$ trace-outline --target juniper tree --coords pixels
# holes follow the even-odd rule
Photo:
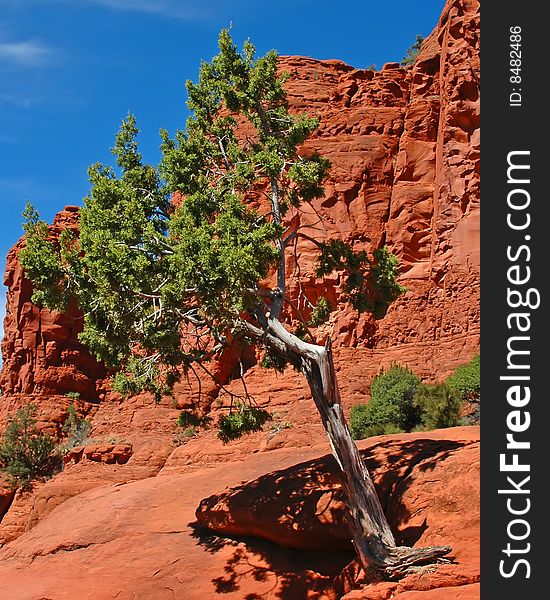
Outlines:
[[[113,147],[117,168],[96,164],[89,169],[91,189],[80,211],[78,235],[63,230],[59,243],[50,240],[47,226],[30,205],[25,214],[26,247],[20,259],[35,288],[33,301],[59,310],[76,301],[84,314],[81,339],[99,358],[118,371],[114,386],[127,393],[148,389],[160,397],[188,370],[200,367],[230,343],[251,343],[263,346],[280,367],[286,361],[304,374],[341,471],[342,485],[347,497],[349,528],[362,565],[395,574],[403,573],[410,565],[435,559],[449,551],[447,547],[420,549],[397,547],[364,463],[350,435],[341,404],[329,338],[325,345],[317,345],[312,338],[292,331],[282,316],[283,308],[293,313],[286,289],[285,252],[304,232],[297,228],[284,228],[285,216],[305,202],[321,197],[330,162],[318,155],[301,155],[298,150],[318,126],[317,118],[290,114],[284,86],[286,75],[278,75],[278,58],[275,50],[258,59],[250,41],[239,52],[226,29],[219,35],[219,55],[201,65],[197,83],[187,82],[189,119],[173,139],[162,130],[162,158],[158,168],[144,163],[138,149],[136,121],[130,114],[123,122]],[[345,293],[355,307],[383,316],[387,307],[404,289],[397,283],[397,259],[383,247],[370,256],[337,239],[321,242],[309,238],[319,248],[319,277],[337,270],[346,274]],[[242,404],[236,406],[226,439],[232,439],[235,433],[257,428],[265,418],[253,410],[246,413]],[[250,198],[266,197],[264,202],[249,203]],[[317,313],[327,312],[328,302]]]
[[[408,66],[414,64],[422,47],[422,45],[425,39],[424,36],[417,35],[414,44],[407,49],[406,54],[402,59],[400,64],[403,66]]]

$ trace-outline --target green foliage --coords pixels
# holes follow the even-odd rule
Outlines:
[[[101,360],[117,372],[112,387],[125,396],[147,390],[158,400],[169,394],[177,381],[233,341],[265,339],[246,326],[253,324],[265,332],[270,309],[284,296],[281,289],[266,290],[266,282],[284,261],[282,217],[288,209],[322,196],[330,163],[316,154],[301,155],[299,150],[319,125],[316,117],[290,114],[284,84],[288,75],[278,73],[278,56],[274,50],[258,58],[250,41],[239,52],[226,29],[219,34],[219,54],[201,65],[197,83],[187,82],[189,116],[184,130],[177,131],[173,138],[161,130],[162,160],[157,167],[144,162],[138,146],[139,129],[131,113],[122,122],[113,147],[114,167],[97,163],[88,168],[90,190],[79,213],[78,230],[67,229],[55,240],[30,204],[23,214],[27,243],[19,258],[34,287],[33,301],[61,311],[76,304],[84,314],[83,329],[78,338]],[[372,258],[341,241],[332,240],[321,245],[320,273],[327,275],[336,269],[347,271],[346,292],[355,306],[381,317],[389,304],[404,290],[397,282],[397,259],[384,248],[374,251]],[[225,428],[228,432],[252,428],[262,420],[261,413],[235,411]],[[326,318],[331,307],[323,299],[312,313],[313,324]],[[265,360],[278,369],[283,369],[283,360],[268,353]],[[270,195],[271,207],[247,200]],[[245,426],[231,426],[240,418]]]
[[[394,364],[388,370],[373,378],[371,385],[371,400],[366,404],[360,404],[353,406],[350,412],[350,429],[354,438],[359,439],[384,434],[415,430],[427,430],[457,426],[461,423],[460,415],[463,402],[460,391],[447,383],[421,384],[419,378],[407,368]]]
[[[385,245],[380,249],[373,250],[374,263],[370,272],[369,281],[375,295],[372,308],[371,310],[376,318],[381,318],[385,315],[389,305],[408,290],[397,282],[397,278],[399,274],[398,264],[399,264],[398,258],[388,250]]]
[[[420,383],[419,378],[407,368],[393,363],[388,370],[374,377],[371,383],[371,400],[366,404],[360,404],[352,407],[350,414],[350,429],[354,438],[358,439],[386,433],[393,433],[401,431],[409,431],[420,422],[420,412],[413,402],[416,391]]]
[[[63,426],[63,432],[68,438],[64,448],[65,450],[82,445],[89,439],[92,427],[90,422],[83,418],[79,417],[74,403],[71,403],[67,410],[67,417]]]
[[[80,393],[75,391],[70,391],[72,392],[67,392],[65,395],[66,397],[71,399],[72,400],[78,400],[80,397]]]
[[[406,66],[414,64],[419,53],[425,39],[422,35],[417,35],[415,41],[413,45],[407,49],[406,54],[401,61],[401,66]]]
[[[178,380],[178,374],[172,369],[172,378],[168,372],[162,376],[158,360],[151,360],[146,356],[130,356],[125,364],[123,369],[117,372],[113,378],[112,383],[113,390],[119,393],[124,397],[137,394],[143,391],[147,391],[152,393],[156,403],[159,403],[164,395],[170,395],[172,390],[171,384]]]
[[[67,301],[64,292],[64,275],[60,256],[49,238],[49,230],[47,224],[41,221],[38,213],[28,201],[22,214],[24,221],[23,226],[26,236],[26,244],[19,254],[19,259],[24,266],[27,277],[33,281],[35,288],[31,299],[33,303],[63,310],[67,307]]]
[[[277,419],[272,425],[268,428],[267,435],[268,440],[272,439],[275,436],[282,431],[293,427],[292,423],[288,421],[282,421]]]
[[[350,411],[350,431],[354,439],[363,439],[377,435],[396,433],[403,431],[396,423],[398,422],[400,417],[399,408],[395,405],[378,402],[374,403],[371,401],[366,404],[358,404],[353,406]]]
[[[211,422],[211,418],[207,416],[200,416],[189,410],[185,410],[181,412],[176,421],[176,424],[180,427],[184,429],[191,427],[195,428],[202,427],[206,427]]]
[[[457,367],[451,375],[446,379],[445,383],[452,388],[458,391],[463,400],[475,400],[479,401],[480,397],[480,354],[473,357],[469,363]]]
[[[173,439],[175,445],[178,446],[184,445],[194,438],[198,436],[197,428],[194,426],[189,426],[184,428],[176,433]]]
[[[460,415],[462,404],[462,400],[458,391],[443,382],[442,384],[424,384],[420,385],[414,398],[414,405],[418,407],[421,413],[421,429],[428,430],[457,426],[460,422]]]
[[[279,354],[267,348],[259,362],[260,366],[266,369],[273,369],[278,372],[283,373],[288,365],[288,361],[283,357]]]
[[[316,327],[324,323],[328,320],[330,313],[332,309],[330,302],[324,297],[320,297],[317,302],[317,303],[312,312],[308,321],[309,326]]]
[[[51,474],[55,464],[55,458],[53,454],[55,447],[55,442],[50,436],[43,434],[37,429],[35,415],[37,406],[30,404],[19,409],[14,416],[9,419],[7,427],[0,441],[0,469],[6,473],[11,484],[15,487],[27,487],[32,480]]]
[[[221,417],[218,423],[218,437],[225,443],[237,439],[247,433],[260,431],[265,423],[272,420],[272,415],[268,412],[260,408],[239,403],[232,410],[229,414]]]
[[[407,368],[394,363],[388,370],[374,377],[371,383],[371,399],[370,403],[380,403],[388,406],[395,407],[398,411],[398,418],[394,423],[403,430],[408,431],[416,425],[419,419],[418,411],[415,407],[413,401],[415,393],[420,383],[419,377]]]
[[[341,240],[333,239],[319,245],[321,252],[318,263],[317,275],[321,277],[331,273],[335,270],[343,270],[347,273],[344,284],[344,290],[353,306],[361,312],[367,311],[372,312],[376,318],[382,318],[386,313],[388,307],[400,295],[407,290],[396,281],[399,274],[397,257],[387,250],[386,246],[374,250],[372,260],[365,250],[355,251],[347,244]]]

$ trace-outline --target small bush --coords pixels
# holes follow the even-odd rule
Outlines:
[[[468,401],[479,401],[480,397],[480,355],[475,355],[469,363],[457,367],[453,373],[446,379],[445,383],[449,386],[458,391],[462,399]]]
[[[457,426],[460,422],[460,415],[462,404],[462,400],[458,391],[444,383],[442,384],[424,384],[419,387],[414,398],[414,403],[421,412],[421,425],[420,429],[427,430]]]
[[[237,439],[245,434],[261,430],[263,425],[272,419],[272,415],[268,412],[257,407],[239,404],[229,414],[221,417],[218,423],[218,437],[225,443]]]
[[[9,419],[7,428],[0,441],[0,469],[6,473],[10,482],[13,487],[27,487],[31,481],[40,477],[51,474],[56,464],[56,458],[53,454],[56,445],[54,440],[48,435],[43,434],[37,429],[35,416],[36,412],[36,406],[31,404],[19,409],[14,416]]]
[[[415,43],[407,49],[406,54],[401,61],[401,65],[404,66],[412,65],[416,60],[421,48],[425,38],[421,35],[417,35]]]
[[[393,363],[388,370],[374,377],[371,383],[371,401],[394,405],[398,411],[398,416],[395,424],[403,430],[408,431],[414,427],[419,421],[419,414],[417,409],[413,403],[414,395],[420,383],[419,377],[407,368]]]
[[[176,424],[180,427],[184,429],[189,428],[207,427],[210,423],[212,419],[207,416],[199,416],[192,412],[187,410],[181,412],[176,421]]]
[[[374,436],[392,433],[398,433],[403,430],[396,425],[399,417],[399,413],[398,408],[394,405],[375,402],[371,402],[364,404],[358,404],[352,407],[350,413],[350,431],[354,439],[363,439]]]
[[[461,417],[458,425],[470,426],[475,425],[479,425],[480,421],[480,408],[478,404],[477,407],[470,413]]]
[[[63,431],[68,438],[66,443],[63,447],[64,450],[68,450],[75,447],[83,445],[89,438],[91,430],[91,424],[86,420],[78,416],[75,405],[72,402],[67,409],[67,417],[63,426]]]
[[[273,369],[278,372],[283,373],[288,365],[288,361],[283,357],[275,352],[269,349],[267,349],[262,357],[259,362],[261,367],[267,369]]]
[[[66,393],[65,396],[72,400],[76,400],[80,398],[80,393],[75,391],[71,391]]]
[[[310,316],[308,323],[311,327],[316,327],[326,322],[328,319],[332,310],[330,302],[324,297],[320,297],[316,305],[313,309]]]
[[[410,370],[394,363],[388,370],[374,377],[371,383],[371,400],[366,404],[360,404],[352,407],[350,414],[350,429],[354,439],[363,439],[370,436],[405,431],[409,431],[420,423],[420,409],[413,402],[416,391],[420,384],[420,379]]]
[[[192,439],[198,435],[197,430],[195,426],[189,426],[181,430],[176,433],[173,439],[174,444],[177,446],[185,445],[187,443]]]
[[[288,421],[278,421],[271,425],[268,430],[267,435],[269,440],[271,439],[283,430],[292,428],[294,426]]]

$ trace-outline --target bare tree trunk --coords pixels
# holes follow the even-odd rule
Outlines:
[[[343,413],[329,342],[325,348],[320,348],[318,361],[306,360],[304,364],[304,373],[308,381],[314,401],[322,419],[333,453],[341,468],[342,484],[348,503],[348,525],[352,534],[354,546],[363,567],[373,566],[390,574],[397,575],[404,573],[411,566],[419,563],[432,562],[439,557],[449,553],[451,548],[446,546],[415,549],[407,547],[397,547],[369,473],[352,438]]]
[[[412,566],[421,563],[430,563],[450,552],[451,548],[447,546],[430,547],[417,549],[397,546],[381,505],[372,480],[350,433],[342,408],[331,351],[330,340],[325,347],[305,342],[287,331],[277,319],[268,319],[267,332],[262,336],[265,343],[290,360],[306,376],[314,401],[319,412],[334,455],[341,469],[341,482],[346,496],[348,508],[348,523],[357,555],[365,569],[374,568],[389,575],[400,576]]]

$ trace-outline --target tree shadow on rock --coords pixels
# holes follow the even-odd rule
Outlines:
[[[366,465],[373,478],[381,503],[393,532],[398,545],[414,546],[422,536],[429,526],[426,518],[421,525],[406,526],[412,515],[403,499],[405,493],[414,482],[413,473],[420,473],[433,470],[440,465],[456,451],[467,446],[471,442],[450,440],[438,440],[426,438],[409,440],[389,440],[361,452]]]
[[[212,580],[217,594],[224,594],[237,590],[245,578],[264,582],[273,577],[273,591],[267,595],[245,596],[246,600],[262,600],[267,597],[291,600],[305,598],[307,590],[318,590],[325,595],[338,575],[354,556],[349,532],[345,523],[345,501],[339,480],[339,467],[331,454],[270,473],[202,500],[196,512],[195,536],[202,547],[213,553],[231,548],[231,554],[225,566],[224,575]],[[471,443],[466,441],[442,440],[417,438],[409,440],[383,439],[360,452],[372,476],[382,505],[387,514],[398,545],[414,546],[430,526],[428,520],[407,525],[412,516],[401,498],[414,481],[410,474],[432,470],[456,451]]]
[[[223,574],[212,579],[213,594],[222,595],[241,591],[243,600],[265,600],[278,598],[282,600],[326,600],[339,597],[333,586],[334,580],[344,568],[353,558],[353,552],[325,553],[286,548],[264,540],[242,536],[221,536],[192,522],[193,537],[197,539],[198,544],[212,555],[222,551],[228,555],[223,568]]]

